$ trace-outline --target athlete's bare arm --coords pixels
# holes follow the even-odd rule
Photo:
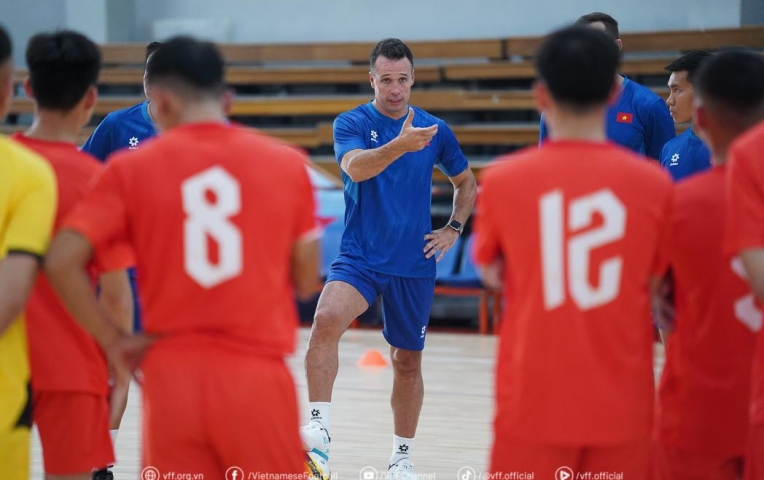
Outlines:
[[[20,253],[11,253],[0,262],[0,336],[8,327],[22,312],[35,283],[40,259],[30,254]]]
[[[740,252],[740,256],[746,271],[748,277],[748,281],[755,296],[760,302],[764,302],[764,248],[753,248],[744,250]]]
[[[477,182],[470,168],[469,167],[461,173],[449,179],[454,187],[453,210],[449,223],[453,220],[458,221],[461,225],[465,225],[473,209],[477,193]],[[440,252],[435,261],[440,261],[448,250],[454,245],[459,235],[457,231],[447,226],[431,232],[424,237],[427,242],[424,249],[425,257],[429,259],[438,251]]]
[[[309,233],[309,237],[296,242],[293,248],[291,269],[292,275],[292,280],[296,295],[301,299],[310,299],[316,294],[319,284],[319,240],[313,235]]]
[[[135,370],[145,354],[146,350],[153,340],[147,337],[138,335],[132,336],[124,332],[115,320],[110,318],[104,309],[100,306],[87,274],[86,267],[93,254],[92,246],[85,237],[72,230],[64,229],[56,236],[45,258],[45,270],[52,285],[65,305],[81,326],[93,336],[107,354],[112,362],[130,372]]]

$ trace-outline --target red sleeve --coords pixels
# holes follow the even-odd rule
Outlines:
[[[317,222],[314,192],[307,170],[307,160],[301,153],[302,161],[296,175],[295,183],[297,190],[295,199],[297,210],[297,215],[295,219],[294,232],[294,237],[295,241],[307,241],[315,239],[319,237],[321,232]]]
[[[726,250],[730,255],[737,255],[741,250],[749,248],[764,247],[764,192],[762,192],[762,180],[758,174],[754,159],[746,152],[733,146],[730,152],[729,165],[727,180],[727,209],[728,217]]]
[[[130,267],[134,267],[136,263],[136,257],[132,248],[129,243],[124,239],[114,241],[95,249],[94,260],[98,274],[118,270],[123,270]]]
[[[489,176],[485,174],[477,200],[474,230],[475,239],[472,253],[474,260],[477,265],[487,265],[493,263],[501,254],[498,229],[499,225],[491,219],[494,218],[491,209],[497,204],[490,201],[494,194],[495,186],[491,181]]]
[[[93,187],[75,207],[65,219],[61,227],[74,230],[85,236],[94,248],[96,255],[101,257],[98,262],[104,266],[113,265],[110,251],[111,247],[123,249],[114,256],[125,256],[124,247],[114,247],[120,243],[126,241],[127,234],[126,198],[119,177],[122,163],[116,162],[110,164],[96,180]]]
[[[658,234],[658,241],[655,259],[650,272],[652,276],[658,277],[662,277],[666,274],[672,254],[672,249],[674,201],[675,189],[671,183],[667,178],[665,200],[663,201],[661,213],[662,217],[660,220]]]

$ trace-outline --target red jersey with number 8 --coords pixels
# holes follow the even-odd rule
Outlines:
[[[139,150],[115,154],[94,188],[67,220],[66,226],[80,232],[95,246],[119,239],[129,242],[136,254],[146,333],[171,336],[199,334],[217,339],[229,348],[250,352],[258,356],[283,355],[293,350],[297,322],[290,270],[294,243],[316,233],[313,192],[306,169],[307,158],[295,149],[251,130],[229,125],[209,123],[185,125],[174,129],[149,142]]]
[[[672,185],[666,172],[614,144],[577,141],[556,141],[512,155],[484,172],[476,222],[477,239],[474,254],[478,264],[486,265],[502,259],[506,298],[496,375],[497,414],[495,429],[505,438],[552,445],[587,446],[622,444],[649,434],[652,424],[654,391],[653,366],[653,329],[650,316],[649,279],[664,274],[668,255]]]

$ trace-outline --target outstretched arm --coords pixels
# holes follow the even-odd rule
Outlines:
[[[342,157],[340,167],[356,183],[372,178],[378,175],[405,153],[418,151],[424,148],[437,132],[439,126],[435,125],[425,128],[413,127],[414,110],[410,108],[409,112],[398,136],[388,143],[380,147],[372,149],[355,149],[348,152]]]

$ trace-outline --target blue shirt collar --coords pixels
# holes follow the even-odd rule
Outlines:
[[[148,124],[153,125],[154,123],[152,120],[148,110],[149,101],[147,100],[141,104],[141,111],[144,119]]]

